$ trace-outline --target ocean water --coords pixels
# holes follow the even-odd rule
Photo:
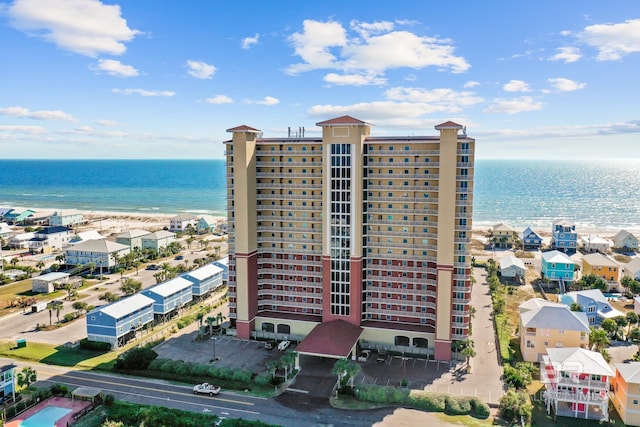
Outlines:
[[[73,208],[92,211],[150,212],[175,214],[181,212],[206,213],[218,216],[225,216],[226,194],[225,160],[0,160],[0,207],[22,206],[37,208],[66,209]],[[579,229],[617,230],[622,229],[640,230],[640,160],[602,161],[550,161],[476,160],[473,225],[490,226],[502,221],[519,230],[529,225],[535,229],[550,230],[553,219],[564,218],[575,222]]]

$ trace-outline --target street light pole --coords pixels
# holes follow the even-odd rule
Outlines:
[[[213,342],[213,358],[211,362],[211,363],[215,363],[217,361],[216,354],[216,337],[214,336],[212,336],[211,339]]]

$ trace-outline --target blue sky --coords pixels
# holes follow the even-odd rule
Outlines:
[[[468,135],[477,139],[477,158],[571,159],[640,158],[640,110],[638,101],[640,68],[640,2],[633,0],[610,2],[589,0],[521,2],[507,1],[297,1],[195,1],[173,2],[152,0],[100,1],[96,0],[0,0],[0,158],[222,158],[228,128],[243,124],[262,130],[267,137],[287,136],[287,128],[304,127],[306,136],[318,135],[317,122],[347,114],[373,124],[372,135],[435,135],[434,125],[451,119],[466,126]]]

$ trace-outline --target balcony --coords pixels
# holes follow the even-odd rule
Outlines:
[[[322,178],[322,173],[296,173],[280,172],[281,171],[272,172],[260,171],[256,173],[256,178],[261,179],[275,179],[298,178]]]
[[[314,189],[318,189],[318,190],[322,189],[322,184],[305,184],[299,183],[295,184],[271,183],[257,183],[256,186],[257,189],[309,189],[313,190]]]

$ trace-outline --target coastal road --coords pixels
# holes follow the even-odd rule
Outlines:
[[[68,385],[71,390],[79,386],[88,386],[102,389],[105,394],[113,394],[117,399],[134,403],[162,406],[194,412],[215,414],[219,416],[263,421],[272,424],[291,427],[306,426],[328,427],[371,426],[393,412],[395,408],[390,408],[367,411],[347,411],[334,409],[328,403],[327,399],[319,399],[303,395],[290,401],[285,400],[281,403],[275,400],[251,396],[236,392],[223,391],[215,397],[193,395],[191,386],[172,385],[164,381],[77,370],[47,365],[18,363],[18,370],[25,366],[30,366],[35,369],[38,375],[36,386],[47,386],[55,383]],[[0,364],[11,363],[9,359],[0,359]]]

